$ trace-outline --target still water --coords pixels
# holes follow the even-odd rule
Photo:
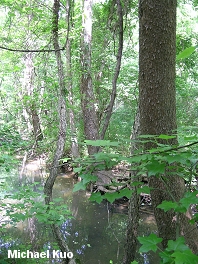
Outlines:
[[[53,197],[63,197],[63,204],[67,204],[74,218],[72,219],[66,219],[61,228],[61,232],[74,256],[83,264],[109,264],[111,259],[113,264],[118,264],[122,263],[123,256],[124,252],[125,236],[127,221],[126,207],[122,205],[120,206],[113,206],[104,200],[101,204],[94,203],[89,201],[89,193],[82,191],[74,193],[72,192],[74,181],[72,178],[59,176],[56,180],[53,191]],[[53,248],[55,241],[49,227],[43,224],[40,224],[35,218],[31,218],[13,227],[7,227],[7,234],[3,233],[0,238],[0,263],[15,263],[19,264],[24,263],[33,263],[29,261],[23,262],[19,259],[13,262],[1,262],[5,257],[6,251],[13,246],[16,248],[20,245],[20,250],[24,245],[24,250],[30,249],[36,251],[41,251]],[[147,212],[141,214],[141,219],[140,226],[141,234],[148,235],[152,232],[156,232],[156,226],[152,215]],[[155,257],[151,255],[138,256],[139,263],[158,263],[154,261]],[[32,180],[40,181],[41,185],[43,184],[41,179],[36,178]],[[59,263],[56,261],[50,263]]]

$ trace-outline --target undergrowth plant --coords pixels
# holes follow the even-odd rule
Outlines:
[[[168,140],[173,136],[161,135],[152,138],[155,143],[158,146],[147,151],[140,150],[135,152],[132,156],[127,157],[114,153],[114,154],[104,151],[95,154],[91,157],[88,157],[81,162],[81,167],[74,170],[78,172],[81,179],[74,187],[73,191],[84,190],[91,184],[94,185],[98,179],[96,171],[110,170],[116,165],[122,162],[130,164],[129,171],[134,171],[136,176],[132,178],[130,177],[123,182],[117,182],[113,178],[110,185],[115,187],[115,192],[110,192],[102,193],[98,191],[91,194],[90,201],[94,201],[100,203],[105,199],[112,203],[117,199],[124,197],[130,198],[134,190],[133,186],[136,186],[138,194],[143,193],[150,194],[151,189],[146,185],[141,182],[141,177],[143,176],[148,178],[152,176],[158,177],[164,181],[167,172],[180,177],[186,182],[186,188],[183,197],[178,202],[173,196],[171,201],[163,201],[158,207],[166,212],[170,210],[174,210],[176,218],[174,218],[178,221],[178,214],[184,214],[191,209],[191,206],[194,205],[194,209],[198,203],[198,193],[196,179],[197,179],[198,163],[198,151],[196,147],[198,143],[198,141],[195,141],[195,136],[190,137],[186,137],[182,140],[187,143],[182,146],[173,146],[157,143],[159,139]],[[161,259],[161,263],[194,264],[198,263],[198,256],[192,253],[182,236],[177,235],[175,241],[169,239],[167,248],[163,251],[160,246],[162,239],[155,234],[151,234],[146,237],[138,237],[138,241],[143,245],[139,249],[139,253],[148,253],[149,251],[153,251],[157,253]],[[109,147],[114,147],[119,143],[100,140],[98,141],[86,142],[102,148]],[[193,224],[198,221],[198,214],[195,210],[191,220],[188,220]],[[141,139],[142,144],[146,143],[150,140],[146,136]],[[133,264],[138,263],[137,261],[132,261]],[[107,184],[104,188],[108,188]]]

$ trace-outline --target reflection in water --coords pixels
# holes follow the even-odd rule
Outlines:
[[[126,225],[127,216],[123,214],[124,215],[113,214],[113,212],[109,210],[109,206],[107,202],[104,202],[100,204],[89,202],[88,197],[85,192],[72,193],[73,184],[72,179],[58,178],[54,190],[54,197],[61,194],[65,202],[69,207],[75,218],[68,220],[62,225],[61,230],[68,243],[69,247],[73,252],[80,259],[82,263],[88,264],[95,263],[108,263],[112,259],[116,263],[122,260],[123,255],[118,252],[123,252],[124,236]]]
[[[61,233],[68,244],[70,249],[76,257],[80,260],[82,264],[91,264],[95,263],[108,264],[111,259],[114,264],[122,263],[125,239],[125,234],[127,222],[126,206],[121,205],[119,209],[119,205],[115,208],[105,201],[104,200],[101,204],[93,203],[88,200],[89,194],[83,191],[72,193],[74,181],[73,179],[59,176],[56,180],[53,191],[53,198],[61,197],[64,204],[67,204],[74,217],[73,219],[67,219],[61,226]],[[0,238],[0,253],[5,253],[9,248],[24,245],[24,250],[26,250],[28,245],[28,249],[40,252],[54,248],[54,240],[50,228],[44,224],[40,224],[35,218],[31,218],[22,223],[15,228],[7,228],[7,234],[11,237],[10,241],[7,241],[5,236]],[[147,235],[156,230],[152,215],[143,214],[144,222],[140,223],[141,229],[144,234]],[[145,254],[139,257],[139,264],[157,263],[160,261],[154,260],[154,256]],[[52,262],[47,261],[46,263],[58,263],[58,259],[55,262],[51,261]],[[152,258],[152,262],[149,262],[148,258]]]

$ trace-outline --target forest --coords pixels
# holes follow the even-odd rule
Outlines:
[[[158,263],[175,264],[198,264],[198,54],[198,0],[11,0],[0,0],[0,188],[0,264],[44,263],[89,264],[95,263],[108,264],[154,264]]]

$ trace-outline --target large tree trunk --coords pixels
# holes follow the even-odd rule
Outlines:
[[[84,0],[83,5],[83,20],[82,22],[83,30],[82,34],[81,55],[82,74],[81,79],[81,103],[83,116],[84,126],[85,138],[88,140],[97,140],[99,137],[99,126],[96,111],[95,105],[96,101],[94,95],[92,83],[91,68],[91,51],[92,29],[92,0]],[[90,155],[98,152],[98,147],[92,146],[88,146],[88,152]]]
[[[175,82],[176,32],[176,10],[177,0],[140,0],[139,5],[139,99],[140,121],[140,130],[142,135],[148,135],[171,134],[175,133],[177,129],[176,120],[176,105]],[[178,176],[173,176],[165,175],[166,179],[166,185],[160,178],[154,177],[150,177],[149,186],[155,189],[151,193],[155,216],[159,232],[159,236],[163,238],[163,247],[166,247],[168,240],[176,240],[176,231],[178,223],[174,221],[175,217],[175,213],[171,211],[166,212],[156,207],[164,200],[172,200],[172,196],[178,202],[183,196],[185,188],[183,179]],[[181,217],[179,224],[181,228],[180,233],[184,235],[188,244],[195,253],[198,249],[197,244],[198,234],[197,229],[188,223],[187,217]],[[177,144],[177,139],[173,139],[168,144]],[[152,147],[152,144],[147,144],[146,148]]]

